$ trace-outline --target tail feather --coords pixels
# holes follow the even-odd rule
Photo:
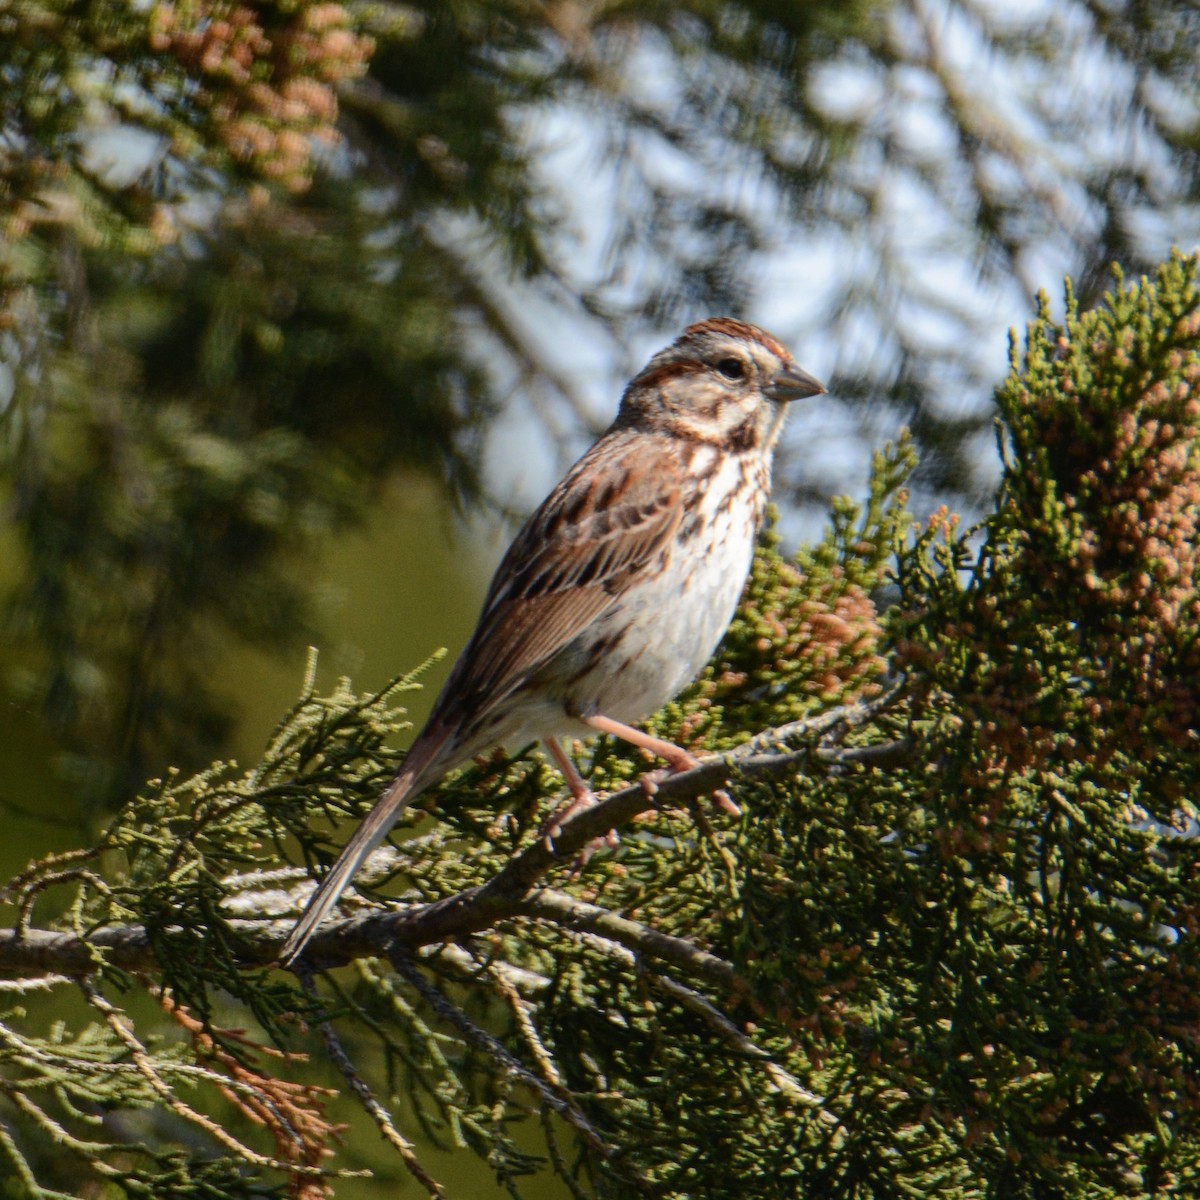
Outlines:
[[[430,779],[430,769],[447,741],[448,733],[440,732],[431,736],[423,734],[412,747],[403,765],[345,847],[307,904],[301,916],[282,947],[279,958],[280,965],[289,966],[300,954],[320,924],[336,904],[365,860],[383,840],[405,807],[418,796]]]

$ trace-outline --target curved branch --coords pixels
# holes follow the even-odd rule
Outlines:
[[[517,854],[490,881],[429,903],[406,905],[326,923],[310,942],[306,957],[311,968],[324,969],[349,963],[355,959],[457,940],[511,918],[534,917],[596,932],[649,958],[673,963],[690,975],[727,988],[735,982],[732,966],[686,942],[538,885],[553,868],[578,856],[591,843],[652,807],[675,806],[699,799],[738,778],[781,778],[815,762],[834,770],[858,766],[887,768],[908,757],[909,743],[897,741],[862,747],[844,747],[834,744],[888,706],[899,693],[902,681],[894,681],[875,699],[842,706],[810,720],[797,721],[759,734],[723,756],[709,758],[691,770],[661,779],[655,772],[566,819],[551,849],[541,837]],[[90,975],[102,960],[125,970],[153,969],[156,965],[145,927],[135,924],[97,929],[86,937],[65,932],[28,928],[0,929],[0,971]],[[236,918],[229,921],[230,929],[241,938],[241,960],[247,967],[272,965],[293,920]]]

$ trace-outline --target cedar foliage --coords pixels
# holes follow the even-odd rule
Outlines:
[[[1200,597],[1195,531],[1200,470],[1200,303],[1195,260],[1176,256],[1151,279],[1118,280],[1101,305],[1083,312],[1068,287],[1065,320],[1056,323],[1044,297],[996,397],[1005,473],[993,510],[969,532],[943,511],[922,524],[905,514],[909,445],[880,454],[867,505],[839,504],[825,541],[789,560],[766,539],[736,622],[706,675],[654,721],[698,750],[721,750],[795,719],[808,719],[808,758],[784,776],[747,765],[731,784],[744,814],[735,820],[706,809],[651,809],[623,830],[620,851],[550,870],[546,905],[446,945],[387,949],[320,975],[314,992],[267,968],[305,871],[278,865],[288,857],[327,862],[337,851],[332,819],[365,810],[398,759],[385,740],[403,724],[404,678],[382,695],[357,697],[344,682],[324,697],[311,676],[256,768],[242,775],[227,767],[153,783],[113,823],[96,849],[34,865],[7,892],[32,932],[48,891],[66,900],[62,927],[94,948],[56,968],[54,948],[19,970],[20,939],[3,943],[9,1003],[0,1023],[0,1090],[11,1109],[0,1147],[34,1196],[90,1176],[114,1195],[251,1196],[277,1184],[302,1197],[338,1190],[336,1136],[311,1061],[331,1055],[417,1181],[441,1195],[397,1124],[483,1155],[512,1195],[536,1195],[538,1172],[553,1171],[574,1196],[1070,1198],[1188,1195],[1200,1188],[1196,822]],[[346,911],[368,913],[377,899],[423,904],[483,883],[539,837],[562,783],[538,758],[492,758],[452,775],[413,811]],[[623,747],[601,742],[590,763],[597,786],[612,790],[647,767]],[[889,669],[902,685],[830,740],[818,723],[831,707],[879,695]],[[29,996],[76,992],[85,1015],[48,1027]],[[187,1035],[153,1043],[143,993]],[[642,935],[649,930],[675,939],[669,953]],[[110,926],[129,927],[127,941],[102,943]]]

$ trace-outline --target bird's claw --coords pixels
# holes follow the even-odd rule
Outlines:
[[[731,797],[728,791],[722,788],[711,793],[711,799],[719,809],[731,816],[738,817],[742,815],[742,811],[740,807]]]
[[[638,781],[647,797],[654,799],[659,791],[660,783],[674,775],[681,774],[700,765],[700,761],[688,755],[688,761],[681,760],[670,764],[666,767],[643,774]],[[736,817],[741,816],[742,810],[723,787],[710,793],[710,798],[719,810],[728,815]]]
[[[543,845],[550,854],[557,856],[555,841],[562,833],[562,826],[570,817],[595,805],[597,800],[594,794],[589,790],[579,794],[553,814],[542,830]],[[581,868],[598,851],[605,848],[614,849],[620,845],[619,835],[615,829],[610,829],[602,836],[593,839],[585,846],[575,864],[575,869]]]

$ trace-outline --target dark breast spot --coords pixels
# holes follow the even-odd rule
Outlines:
[[[758,447],[760,438],[758,423],[752,418],[747,418],[728,432],[726,443],[728,449],[740,453],[745,453]]]

